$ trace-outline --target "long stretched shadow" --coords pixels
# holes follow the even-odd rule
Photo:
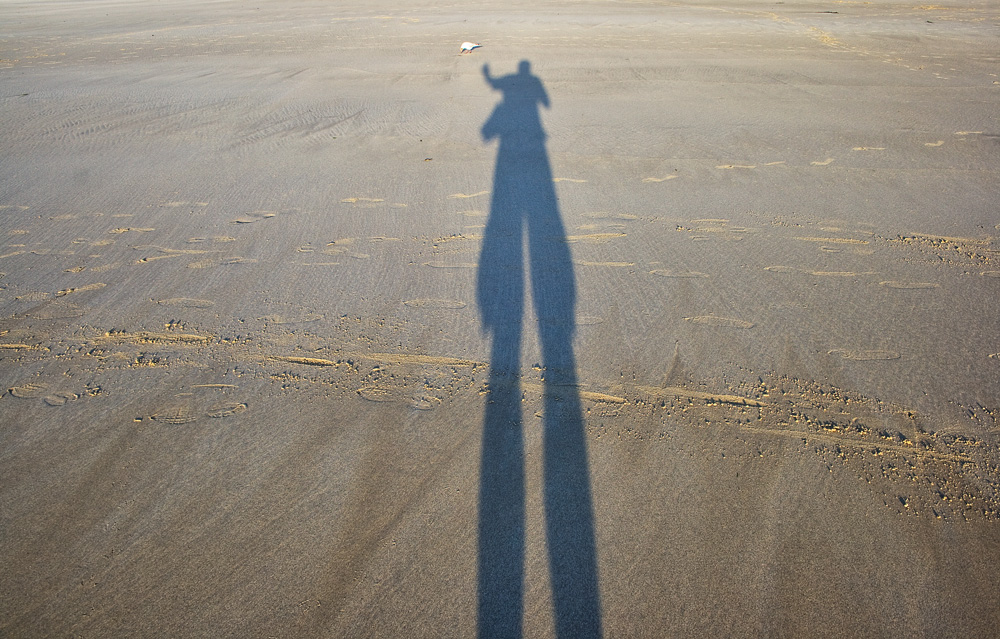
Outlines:
[[[523,423],[521,414],[520,355],[526,292],[525,243],[532,298],[538,321],[544,371],[543,453],[543,483],[547,546],[557,637],[599,637],[602,633],[593,513],[586,446],[573,347],[575,292],[574,270],[554,188],[538,106],[550,107],[542,82],[531,73],[529,61],[520,61],[518,73],[494,78],[487,65],[482,68],[486,82],[504,96],[482,128],[483,140],[499,139],[490,211],[478,266],[477,299],[485,330],[493,336],[488,397],[484,415],[479,502],[478,577],[478,633],[480,637],[521,637],[522,631],[525,542],[525,484]]]

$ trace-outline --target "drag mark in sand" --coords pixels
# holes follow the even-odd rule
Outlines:
[[[585,183],[588,181],[583,179],[563,178],[552,178],[554,183],[564,182],[577,183]]]
[[[661,178],[657,177],[650,177],[642,178],[642,182],[647,183],[659,183],[680,177],[677,175],[668,175]]]
[[[754,323],[735,318],[731,318],[712,315],[705,315],[703,316],[685,317],[684,320],[692,323],[706,326],[719,327],[742,329],[750,329],[754,327]]]
[[[715,167],[718,169],[730,170],[737,169],[755,169],[757,165],[744,165],[728,164],[726,165],[719,165]]]
[[[815,161],[809,162],[813,166],[826,166],[830,164],[835,161],[835,158],[827,158],[826,160],[820,161]]]
[[[592,261],[578,260],[573,262],[578,265],[592,267],[605,267],[622,268],[635,266],[633,262],[600,261]]]

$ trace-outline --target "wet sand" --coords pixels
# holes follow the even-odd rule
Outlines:
[[[5,636],[458,637],[520,632],[527,636],[993,636],[1000,625],[1000,213],[1000,47],[994,3],[964,0],[944,6],[878,2],[480,3],[454,5],[314,2],[0,2],[0,385],[0,634]],[[484,46],[461,56],[466,39]]]

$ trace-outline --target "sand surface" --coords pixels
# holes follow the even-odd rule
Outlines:
[[[0,1],[0,636],[268,637],[669,636],[995,636],[1000,622],[1000,7],[988,0],[958,0],[942,6],[883,1],[433,2]],[[460,56],[465,39],[483,46]]]

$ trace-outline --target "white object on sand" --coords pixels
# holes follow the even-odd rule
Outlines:
[[[473,49],[481,47],[482,45],[478,43],[468,42],[462,42],[461,49],[461,53],[467,53],[472,51]]]

